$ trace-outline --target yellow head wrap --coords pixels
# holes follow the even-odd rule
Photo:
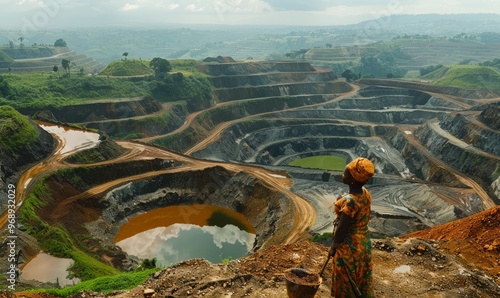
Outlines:
[[[373,163],[369,160],[367,158],[359,157],[350,162],[346,167],[349,171],[353,178],[357,181],[364,184],[374,175],[375,171],[375,169]]]

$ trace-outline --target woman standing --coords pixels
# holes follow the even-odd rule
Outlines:
[[[338,220],[338,226],[334,232],[334,239],[329,254],[333,259],[333,270],[331,296],[336,298],[347,297],[374,297],[372,273],[373,266],[371,256],[371,243],[368,228],[372,198],[370,193],[363,187],[373,175],[375,171],[374,167],[371,161],[365,158],[360,157],[355,159],[348,164],[345,169],[341,181],[349,186],[349,193],[338,198],[334,205],[334,210]]]

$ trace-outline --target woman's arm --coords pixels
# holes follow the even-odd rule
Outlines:
[[[341,212],[339,223],[339,225],[336,230],[334,235],[333,242],[332,246],[329,253],[330,256],[334,256],[337,248],[343,241],[347,233],[350,224],[352,220],[353,219],[343,212]]]

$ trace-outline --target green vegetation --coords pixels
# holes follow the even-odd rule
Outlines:
[[[332,245],[333,237],[333,233],[331,232],[326,232],[322,234],[313,234],[310,239],[310,241],[320,243],[326,246],[330,246]]]
[[[32,107],[39,108],[53,106],[62,106],[75,104],[84,102],[90,99],[120,98],[137,97],[143,96],[149,94],[148,85],[143,82],[136,82],[126,79],[99,77],[75,76],[71,77],[57,78],[56,74],[37,72],[39,73],[20,74],[4,75],[3,78],[10,88],[9,95],[5,98],[0,98],[0,104],[8,104],[16,108],[27,107]]]
[[[170,64],[172,68],[172,72],[180,72],[185,76],[206,77],[208,76],[200,72],[196,67],[202,63],[202,61],[196,60],[178,59],[180,60],[172,60],[171,59]]]
[[[101,75],[118,76],[138,76],[151,75],[153,72],[149,65],[149,61],[146,61],[134,59],[132,60],[120,60],[111,62],[104,70],[100,72]]]
[[[103,293],[108,293],[120,290],[129,290],[143,283],[153,274],[159,270],[158,268],[135,272],[118,274],[114,276],[96,278],[91,280],[81,282],[73,286],[66,287],[59,289],[49,289],[41,290],[43,291],[55,296],[64,297],[86,290]],[[38,288],[36,292],[40,291]]]
[[[67,45],[67,43],[61,38],[59,39],[57,39],[54,43],[54,47],[66,47]]]
[[[288,165],[292,166],[296,166],[306,168],[312,168],[326,170],[341,171],[345,168],[346,164],[345,158],[337,156],[331,155],[326,156],[313,156],[295,160]]]
[[[83,280],[89,280],[98,277],[115,275],[120,272],[114,268],[102,263],[95,258],[87,254],[78,248],[72,240],[65,228],[61,226],[52,226],[43,221],[37,214],[37,209],[41,208],[47,204],[52,199],[52,195],[45,183],[45,179],[36,184],[20,209],[20,220],[27,228],[28,233],[37,239],[38,243],[43,250],[56,257],[66,258],[70,258],[74,260],[74,264],[70,268],[72,275]]]
[[[10,63],[14,61],[11,57],[1,50],[0,51],[0,63]]]
[[[457,65],[449,67],[445,75],[439,78],[434,81],[434,85],[456,87],[466,89],[500,89],[498,83],[500,80],[500,71],[492,67],[467,65]]]
[[[131,76],[127,78],[120,77],[69,75],[71,64],[66,61],[60,68],[65,69],[66,74],[60,77],[57,71],[18,74],[0,75],[0,104],[6,104],[18,108],[33,108],[56,107],[78,104],[90,100],[138,97],[152,95],[157,99],[168,102],[183,100],[187,102],[187,106],[190,111],[194,111],[209,107],[211,103],[212,85],[207,76],[198,71],[195,66],[201,62],[192,60],[169,61],[160,58],[156,58],[151,61],[131,60],[123,60],[112,62],[102,73],[106,75],[119,76]],[[153,77],[153,68],[149,65],[156,60],[156,69]],[[137,78],[133,76],[147,76],[144,78]],[[173,72],[167,72],[173,69]]]
[[[39,133],[26,117],[22,115],[13,108],[9,106],[0,106],[0,145],[5,148],[13,151],[30,144],[32,142],[38,137]]]
[[[496,58],[491,61],[486,61],[482,63],[478,64],[482,66],[487,66],[494,67],[500,69],[500,59],[498,58]]]
[[[424,76],[434,71],[443,67],[445,67],[441,64],[438,65],[433,65],[421,68],[419,72],[420,74],[420,76]]]
[[[225,257],[227,258],[222,258],[222,254],[220,257],[221,258],[221,262],[222,264],[226,264],[232,261],[232,257],[231,256]]]

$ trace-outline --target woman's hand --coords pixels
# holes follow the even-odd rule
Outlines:
[[[330,249],[329,254],[330,257],[334,257],[336,253],[336,251],[338,247],[341,244],[337,243],[333,243]]]

